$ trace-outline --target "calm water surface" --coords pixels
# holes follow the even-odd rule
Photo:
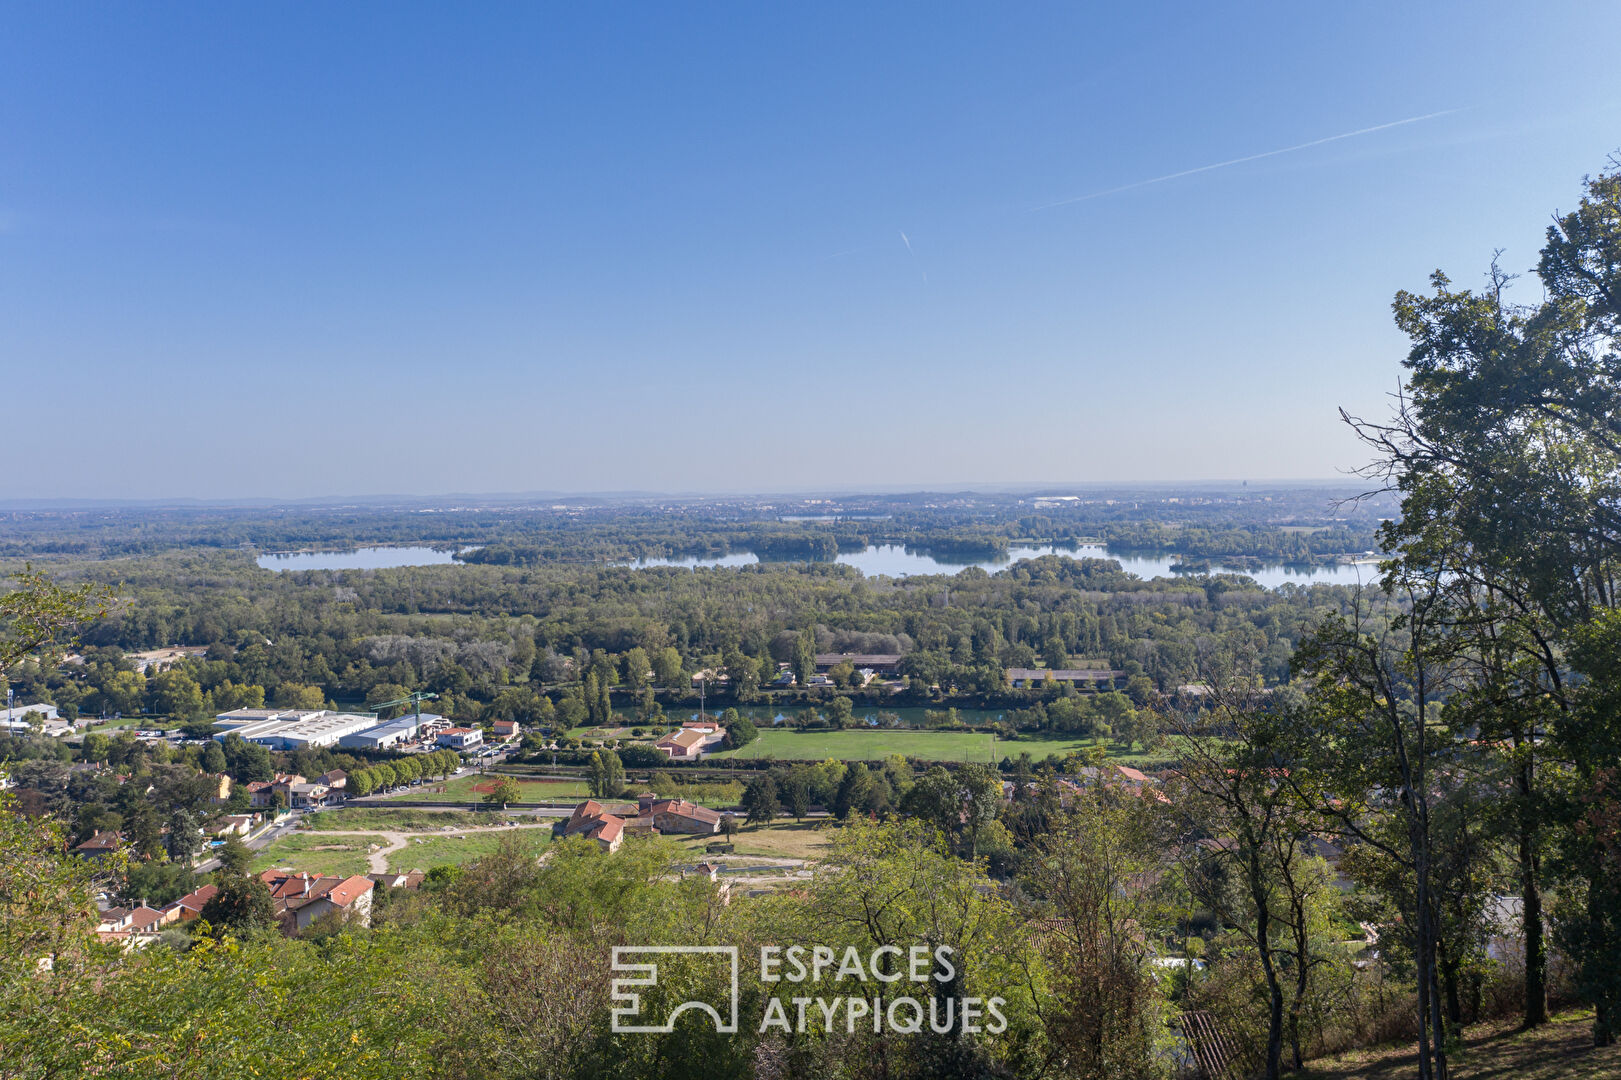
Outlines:
[[[397,567],[450,564],[456,549],[438,550],[425,546],[373,546],[338,552],[291,552],[267,553],[259,556],[256,561],[260,567],[280,571],[380,569]]]
[[[1111,551],[1100,545],[1064,547],[1049,545],[1015,546],[1003,558],[983,560],[955,560],[907,550],[903,545],[874,545],[861,552],[840,554],[834,561],[855,567],[868,576],[900,576],[957,573],[971,564],[992,574],[1022,559],[1051,554],[1074,558],[1109,558],[1118,561],[1124,570],[1145,579],[1177,576],[1171,568],[1177,556]],[[453,563],[453,551],[421,546],[371,546],[343,552],[297,552],[267,553],[257,557],[258,566],[277,571],[378,569]],[[1243,573],[1269,589],[1287,583],[1371,584],[1378,576],[1374,565],[1296,566],[1277,564],[1254,569],[1224,567],[1218,560],[1211,560],[1211,572]],[[651,559],[629,564],[638,567],[736,567],[762,561],[748,552],[715,557]]]
[[[924,574],[954,574],[972,564],[992,574],[1022,559],[1051,554],[1074,558],[1109,558],[1118,561],[1124,570],[1145,579],[1178,576],[1170,569],[1179,557],[1159,554],[1145,555],[1111,551],[1100,545],[1079,545],[1074,548],[1042,545],[1012,547],[1005,558],[984,560],[952,560],[908,550],[902,545],[874,545],[861,552],[840,554],[834,561],[855,567],[868,576],[884,575],[893,577]],[[1211,559],[1211,571],[1245,574],[1270,589],[1287,582],[1352,585],[1372,582],[1378,575],[1373,565],[1292,566],[1280,564],[1255,569],[1227,568]],[[717,558],[689,558],[651,559],[632,564],[638,566],[718,567],[746,565],[761,561],[751,553],[736,553]]]

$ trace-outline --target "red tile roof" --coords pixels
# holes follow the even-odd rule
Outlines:
[[[345,879],[326,893],[326,898],[339,907],[348,907],[361,896],[371,891],[374,887],[374,882],[366,875],[355,875]]]
[[[154,931],[162,921],[163,915],[161,911],[143,905],[137,908],[131,913],[130,922],[130,929],[137,932]]]
[[[214,884],[208,884],[181,898],[175,902],[179,906],[198,911],[219,891],[218,886]]]

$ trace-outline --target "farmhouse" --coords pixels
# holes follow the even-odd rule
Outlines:
[[[660,799],[654,796],[644,795],[639,798],[639,820],[647,820],[656,831],[666,833],[713,834],[719,831],[722,815],[715,811],[680,799]]]
[[[593,800],[588,800],[578,805],[563,829],[562,837],[584,836],[595,840],[603,851],[612,852],[618,849],[622,842],[626,823],[623,818],[607,813],[601,805]]]

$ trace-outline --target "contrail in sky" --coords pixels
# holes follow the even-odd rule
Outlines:
[[[908,236],[903,230],[898,230],[901,238],[912,260],[916,263],[916,257]],[[920,268],[920,272],[922,276],[922,280],[925,285],[928,281],[927,271]]]
[[[1441,117],[1461,111],[1461,109],[1448,109],[1321,138],[1295,145],[1185,170],[1088,194],[1056,201],[1031,208],[1033,212],[1091,200],[1210,171],[1290,153],[1334,142]]]

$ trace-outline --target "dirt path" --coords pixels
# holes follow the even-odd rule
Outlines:
[[[549,822],[544,824],[497,826],[477,826],[456,828],[429,832],[405,832],[382,829],[344,830],[310,830],[307,835],[330,836],[381,836],[390,842],[368,855],[371,873],[388,873],[388,856],[406,847],[412,838],[433,837],[455,837],[471,833],[512,832],[540,828],[550,829],[553,825]]]

